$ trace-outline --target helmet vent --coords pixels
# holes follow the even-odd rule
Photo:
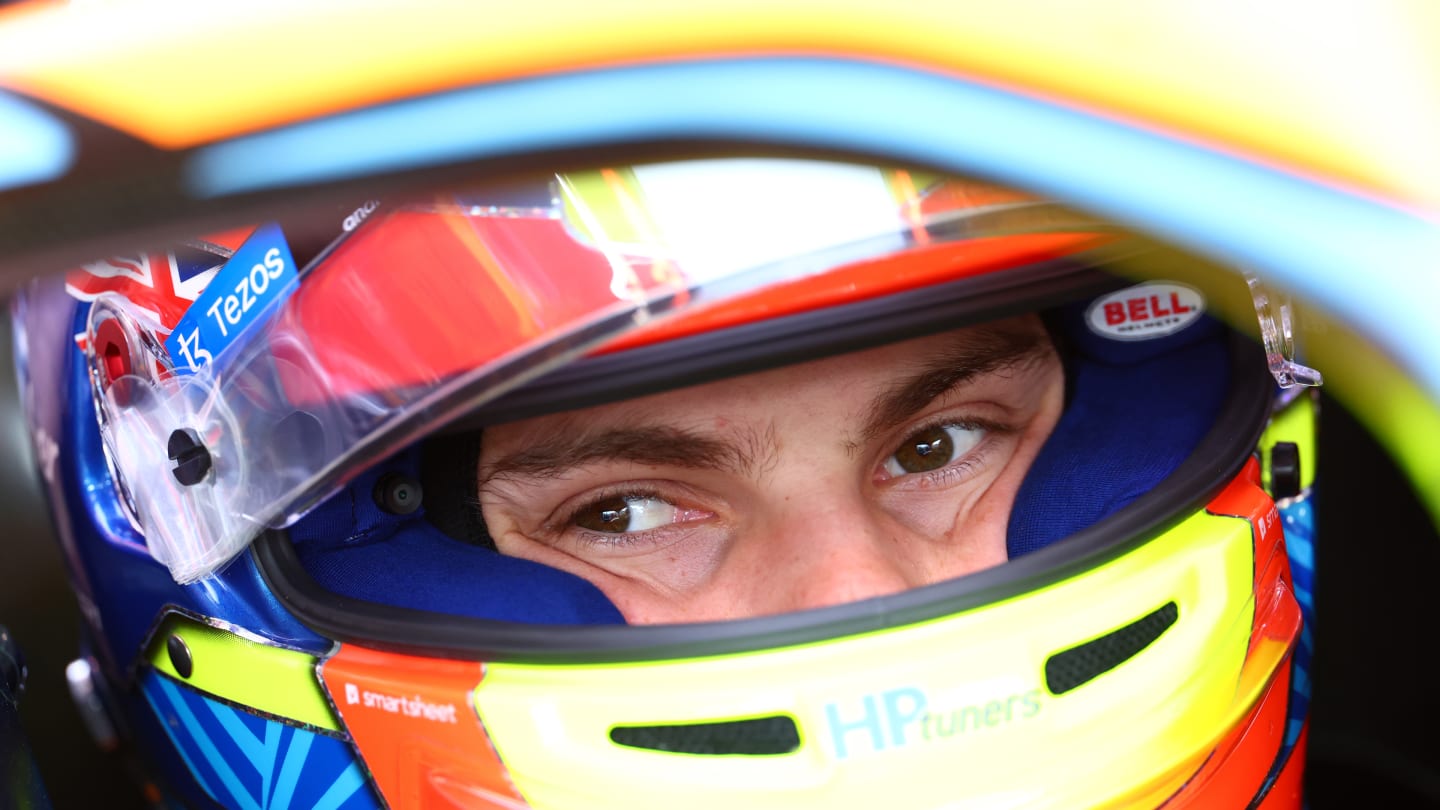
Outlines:
[[[1153,612],[1127,625],[1098,638],[1050,656],[1045,665],[1046,686],[1052,694],[1059,695],[1074,689],[1107,672],[1133,657],[1161,636],[1178,618],[1178,605],[1173,600]]]
[[[613,727],[610,732],[610,740],[622,746],[676,753],[700,755],[738,755],[761,756],[788,754],[798,749],[800,741],[797,725],[791,717],[778,715],[768,717],[704,723]]]

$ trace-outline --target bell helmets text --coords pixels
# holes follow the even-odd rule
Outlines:
[[[1095,333],[1114,340],[1144,340],[1162,337],[1178,332],[1193,323],[1203,314],[1205,307],[1203,296],[1194,288],[1171,282],[1156,282],[1138,285],[1111,293],[1098,299],[1091,304],[1086,315],[1087,326]]]

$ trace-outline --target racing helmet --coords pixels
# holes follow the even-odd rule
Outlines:
[[[1287,302],[1253,280],[1044,199],[972,178],[827,160],[744,157],[520,173],[440,193],[360,201],[317,230],[272,221],[31,282],[14,306],[28,414],[90,635],[72,679],[101,740],[135,742],[159,791],[195,806],[463,807],[752,806],[1298,807],[1306,734],[1304,561],[1309,539],[1316,373],[1297,362]],[[785,441],[791,424],[824,430],[833,413],[853,414],[866,430],[834,433],[862,474],[854,497],[870,505],[906,487],[907,509],[951,515],[967,497],[990,517],[983,531],[960,519],[931,534],[925,565],[899,585],[812,599],[814,579],[858,576],[832,542],[856,515],[784,521],[784,550],[809,573],[789,583],[757,563],[726,580],[765,584],[700,615],[685,610],[741,551],[762,562],[744,504],[708,482],[741,468],[761,493],[801,440]],[[694,429],[636,438],[635,413],[663,413],[678,397],[716,431],[737,405],[763,415],[801,407],[736,461]],[[1002,394],[973,394],[956,417],[952,392],[983,377],[1020,397],[1049,397],[1043,429],[1026,430]],[[684,579],[660,583],[674,611],[649,610],[630,585],[659,569]],[[965,490],[991,445],[1010,476],[983,497]],[[952,553],[973,535],[996,543],[989,559]],[[817,473],[799,499],[823,503],[830,480]],[[943,344],[947,350],[912,374],[911,352]],[[903,558],[898,528],[871,538]],[[875,397],[857,370],[887,374]],[[627,579],[637,555],[656,566]]]

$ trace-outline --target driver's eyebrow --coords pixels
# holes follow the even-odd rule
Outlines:
[[[617,427],[589,433],[579,430],[558,429],[523,449],[482,467],[478,475],[481,486],[494,479],[523,477],[540,478],[557,477],[593,461],[624,461],[647,465],[737,471],[753,469],[762,455],[767,453],[765,442],[773,443],[773,438],[743,437],[745,441],[718,438],[671,425],[641,425],[630,427]]]
[[[529,442],[526,447],[483,466],[478,473],[480,486],[497,479],[559,477],[594,461],[621,461],[649,465],[742,472],[754,470],[770,459],[776,448],[776,437],[745,434],[722,438],[667,424],[639,424],[588,431],[569,419],[553,427],[546,436]],[[872,440],[957,386],[982,375],[1020,368],[1047,355],[1050,345],[1039,332],[984,326],[967,330],[930,355],[916,372],[902,377],[868,406],[863,439]]]
[[[862,441],[870,442],[925,408],[938,397],[961,385],[986,375],[1021,370],[1049,355],[1052,350],[1051,344],[1040,331],[988,326],[981,326],[965,330],[927,359],[919,371],[899,379],[870,405],[861,434]]]

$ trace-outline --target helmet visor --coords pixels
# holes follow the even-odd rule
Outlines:
[[[153,554],[179,582],[191,582],[219,569],[267,527],[288,525],[358,472],[457,417],[493,402],[574,357],[731,323],[988,272],[1027,259],[1068,255],[1110,240],[1093,222],[1015,192],[980,183],[893,169],[798,160],[737,159],[657,164],[555,175],[536,182],[479,188],[381,207],[303,269],[293,290],[262,305],[211,361],[192,369],[193,356],[163,352],[102,387],[102,434]],[[219,323],[231,304],[207,293],[191,308]],[[91,335],[123,311],[101,304],[91,314]]]

